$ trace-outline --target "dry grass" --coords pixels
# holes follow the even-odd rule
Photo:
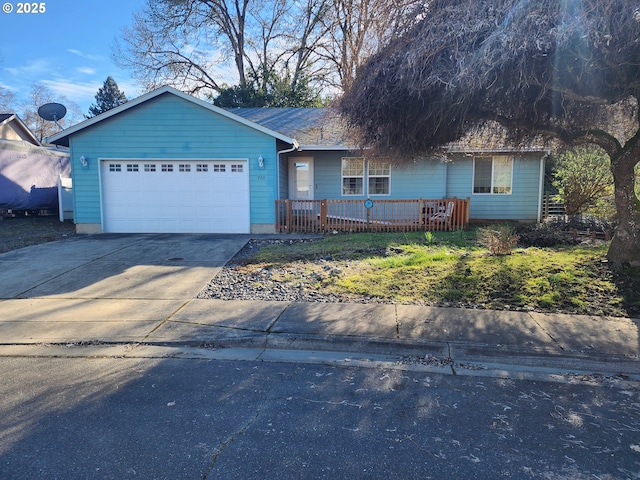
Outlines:
[[[0,217],[0,253],[4,253],[28,246],[49,242],[66,238],[75,235],[75,227],[73,223],[69,222],[60,222],[57,216],[20,216],[18,217]]]

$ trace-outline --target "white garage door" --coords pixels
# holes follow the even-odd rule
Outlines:
[[[123,233],[250,233],[248,164],[246,160],[153,161],[149,160],[102,160],[101,165],[101,183],[104,232]]]

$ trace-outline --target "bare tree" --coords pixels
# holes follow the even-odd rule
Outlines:
[[[424,7],[421,0],[162,0],[156,2],[148,0],[146,7],[134,17],[133,25],[125,29],[114,45],[113,57],[117,65],[133,72],[135,78],[147,89],[169,84],[190,93],[212,97],[226,89],[229,82],[236,82],[241,90],[256,79],[266,82],[270,78],[289,78],[294,92],[301,78],[320,89],[329,86],[334,93],[352,84],[358,66],[382,44],[414,24]]]
[[[156,2],[149,0],[144,10],[135,16],[133,25],[124,30],[114,46],[113,55],[116,64],[133,72],[134,77],[149,90],[166,83],[193,94],[199,93],[211,97],[223,90],[229,81],[236,82],[242,88],[246,86],[249,73],[255,78],[268,78],[275,74],[297,81],[310,66],[309,56],[318,37],[319,19],[328,0],[309,0],[305,3],[281,0],[161,0]],[[233,68],[224,71],[229,64]]]
[[[324,19],[326,34],[324,41],[319,44],[317,51],[321,59],[327,62],[332,73],[331,85],[338,90],[347,91],[352,84],[358,68],[385,43],[398,36],[415,24],[416,18],[419,18],[424,8],[424,2],[416,0],[334,0]]]
[[[422,20],[413,30],[391,42],[368,62],[341,103],[341,110],[361,134],[362,142],[405,157],[417,157],[432,149],[458,139],[479,125],[491,121],[508,128],[514,142],[542,133],[570,145],[594,143],[608,153],[614,180],[615,200],[619,223],[608,253],[609,262],[640,264],[640,203],[634,191],[634,168],[640,160],[640,122],[637,113],[640,88],[640,11],[636,3],[625,0],[496,0],[489,2],[470,0],[432,0]]]
[[[15,100],[15,94],[9,90],[5,88],[0,87],[0,112],[5,113],[12,113],[13,107]]]
[[[22,112],[20,117],[40,141],[47,137],[59,132],[60,130],[54,122],[43,120],[37,113],[40,106],[45,104],[54,102],[63,104],[67,109],[67,115],[62,119],[57,122],[63,127],[72,125],[84,119],[79,106],[62,95],[57,95],[45,85],[41,83],[35,83],[31,87],[28,97],[22,104]]]
[[[15,94],[6,88],[0,86],[0,113],[13,113],[13,106],[15,99]],[[1,53],[0,54],[0,63],[3,59]]]

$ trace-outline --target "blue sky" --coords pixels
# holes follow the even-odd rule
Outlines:
[[[89,107],[95,100],[95,94],[110,74],[129,98],[136,97],[141,93],[127,72],[117,68],[111,59],[111,48],[115,38],[125,26],[131,25],[133,13],[142,9],[146,0],[113,0],[103,1],[81,0],[49,0],[44,2],[45,13],[17,13],[19,2],[12,0],[0,0],[3,10],[0,14],[0,85],[20,96],[27,93],[34,82],[41,82],[56,94],[62,95],[79,105],[83,113],[87,113]],[[8,2],[12,8],[12,13],[6,13]]]

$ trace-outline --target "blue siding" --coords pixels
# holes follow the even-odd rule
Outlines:
[[[437,199],[444,198],[446,185],[445,178],[445,166],[441,161],[428,159],[414,164],[403,166],[391,166],[390,189],[390,195],[371,195],[371,198],[388,199],[411,199],[426,198]],[[368,195],[356,196],[342,196],[341,163],[342,157],[357,157],[358,155],[349,152],[331,151],[317,151],[315,152],[302,152],[296,155],[314,157],[314,163],[315,199],[365,199]]]
[[[540,164],[541,154],[514,155],[512,193],[507,195],[473,194],[473,156],[462,156],[456,157],[448,164],[447,181],[447,196],[463,198],[470,197],[470,219],[502,220],[534,220],[538,219],[539,199]]]
[[[99,180],[99,158],[205,159],[249,159],[251,224],[273,224],[276,181],[276,142],[275,138],[229,119],[174,95],[167,93],[134,107],[75,134],[71,136],[71,157],[73,173],[75,210],[76,223],[101,223]],[[83,168],[80,164],[80,155],[89,160],[89,167]],[[257,160],[260,155],[264,160],[264,169],[259,169]]]

